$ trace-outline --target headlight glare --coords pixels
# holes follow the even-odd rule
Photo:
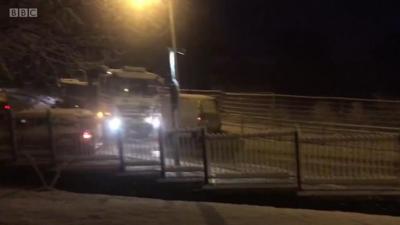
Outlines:
[[[115,118],[111,118],[108,122],[108,127],[111,131],[115,131],[119,129],[120,129],[120,128],[122,124],[122,122],[120,118],[114,117]]]
[[[152,128],[158,129],[160,127],[161,123],[161,121],[160,117],[156,116],[147,116],[149,117],[144,118],[144,122],[145,122],[152,125],[154,127]]]

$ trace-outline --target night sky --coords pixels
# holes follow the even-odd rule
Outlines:
[[[400,79],[400,7],[396,1],[380,0],[368,1],[328,0],[297,1],[293,0],[176,0],[178,47],[185,50],[185,55],[179,57],[180,79],[182,88],[211,89],[219,89],[233,91],[250,91],[310,95],[399,98],[400,94],[398,86]],[[137,33],[126,35],[126,31],[118,32],[117,27],[121,24],[112,24],[116,29],[116,35],[124,33],[131,51],[112,66],[130,65],[145,66],[150,70],[167,77],[169,72],[167,53],[167,48],[170,44],[168,33],[168,19],[165,8],[164,14],[160,14],[155,22],[160,28],[161,37],[138,37],[146,32],[146,28]],[[93,9],[86,9],[84,17],[92,17],[93,24],[98,21],[98,13]],[[129,41],[141,38],[148,41],[131,46]],[[7,18],[8,8],[5,4],[3,19]],[[134,16],[130,10],[126,18]],[[122,12],[116,12],[115,16],[122,16]],[[132,26],[128,20],[124,26]],[[78,5],[84,1],[75,1]]]
[[[399,96],[398,86],[400,69],[398,65],[400,53],[400,19],[399,6],[389,1],[299,1],[290,0],[270,1],[208,0],[206,1],[196,1],[190,29],[186,27],[180,33],[191,33],[181,43],[188,51],[182,63],[182,81],[184,86],[199,88],[221,88],[233,90],[269,91],[294,94],[330,95],[374,97],[384,96],[389,97]]]

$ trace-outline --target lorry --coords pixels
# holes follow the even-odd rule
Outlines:
[[[144,67],[132,67],[126,66],[121,68],[115,69],[109,68],[100,74],[90,82],[72,78],[63,78],[59,81],[64,101],[61,105],[67,107],[85,108],[93,111],[100,122],[101,126],[100,131],[103,135],[107,136],[123,127],[125,136],[140,138],[152,136],[161,125],[161,93],[164,86],[164,81],[159,75],[148,72]]]
[[[210,132],[220,132],[221,123],[215,98],[203,95],[185,94],[181,94],[170,90],[175,90],[173,85],[168,86],[162,77],[156,74],[148,72],[145,68],[126,66],[118,69],[108,68],[97,75],[95,79],[82,80],[70,78],[64,78],[60,80],[60,85],[63,89],[65,105],[69,107],[79,107],[86,108],[93,111],[100,122],[101,126],[100,130],[101,136],[110,136],[118,130],[123,128],[125,137],[140,138],[154,137],[159,127],[163,126],[166,129],[172,129],[178,126],[182,128],[191,127],[204,127]],[[180,103],[177,109],[177,114],[178,118],[174,119],[173,105],[175,101]],[[177,101],[171,100],[175,97]],[[172,124],[176,122],[179,124]]]
[[[161,125],[162,118],[161,113],[161,98],[164,81],[159,75],[152,73],[141,67],[124,67],[120,69],[110,69],[99,77],[98,84],[98,110],[97,114],[99,117],[106,116],[112,116],[108,126],[112,129],[116,127],[119,118],[123,120],[123,124],[125,135],[131,137],[148,137],[154,135],[157,130]]]

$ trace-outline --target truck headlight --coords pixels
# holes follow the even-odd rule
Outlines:
[[[122,122],[120,118],[116,117],[113,118],[112,117],[109,121],[108,119],[108,127],[111,131],[115,131],[119,129],[120,129]]]
[[[99,119],[103,119],[103,118],[111,116],[111,113],[109,112],[98,111],[96,114],[96,117]]]
[[[98,113],[97,111],[97,115],[96,113],[97,118],[102,119],[104,117],[104,113],[100,111]]]
[[[144,118],[144,122],[145,122],[152,125],[154,127],[152,128],[158,129],[160,127],[161,123],[161,121],[160,117],[156,116],[147,116],[149,117]]]

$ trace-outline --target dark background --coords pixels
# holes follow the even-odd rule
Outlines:
[[[285,0],[274,1],[264,0],[177,0],[176,8],[178,43],[178,47],[185,50],[185,55],[179,57],[181,87],[185,88],[208,89],[220,89],[232,91],[250,91],[294,94],[389,98],[398,98],[400,94],[398,86],[400,69],[398,64],[400,57],[400,8],[396,1],[372,0],[368,1],[320,0],[305,1]],[[112,55],[106,63],[111,66],[132,65],[143,66],[166,77],[169,73],[167,55],[167,48],[169,44],[168,22],[166,14],[160,14],[157,21],[152,21],[152,27],[143,27],[130,35],[128,31],[114,31],[113,37],[124,33],[126,42],[110,41],[110,45],[101,46],[105,49],[113,47],[124,49],[126,53],[116,56]],[[43,23],[44,17],[51,18],[57,10],[44,10],[40,8],[46,6],[45,0],[23,1],[4,0],[2,7],[2,24],[35,23]],[[7,19],[8,7],[35,6],[32,2],[39,2],[39,20]],[[100,20],[95,8],[84,6],[83,1],[65,0],[75,13],[89,21],[88,26],[96,27]],[[102,30],[81,28],[71,30],[71,37],[78,33],[82,36],[99,36]],[[64,73],[67,69],[56,66],[49,73]],[[113,22],[101,25],[117,29],[121,23]],[[127,20],[125,26],[130,27],[135,25]],[[122,13],[116,11],[113,15],[119,17]],[[81,45],[74,49],[82,49]],[[59,31],[53,31],[56,36]],[[47,39],[42,36],[42,41]]]
[[[184,81],[194,85],[202,82],[193,82],[193,77],[208,76],[207,81],[215,80],[215,82],[205,82],[202,87],[210,88],[222,86],[231,89],[269,91],[296,94],[353,96],[373,97],[384,96],[399,96],[399,82],[400,26],[399,5],[389,1],[296,1],[292,0],[272,1],[256,1],[221,0],[201,2],[204,12],[202,25],[194,26],[197,32],[187,44],[189,59],[194,70],[184,70],[186,76]]]

